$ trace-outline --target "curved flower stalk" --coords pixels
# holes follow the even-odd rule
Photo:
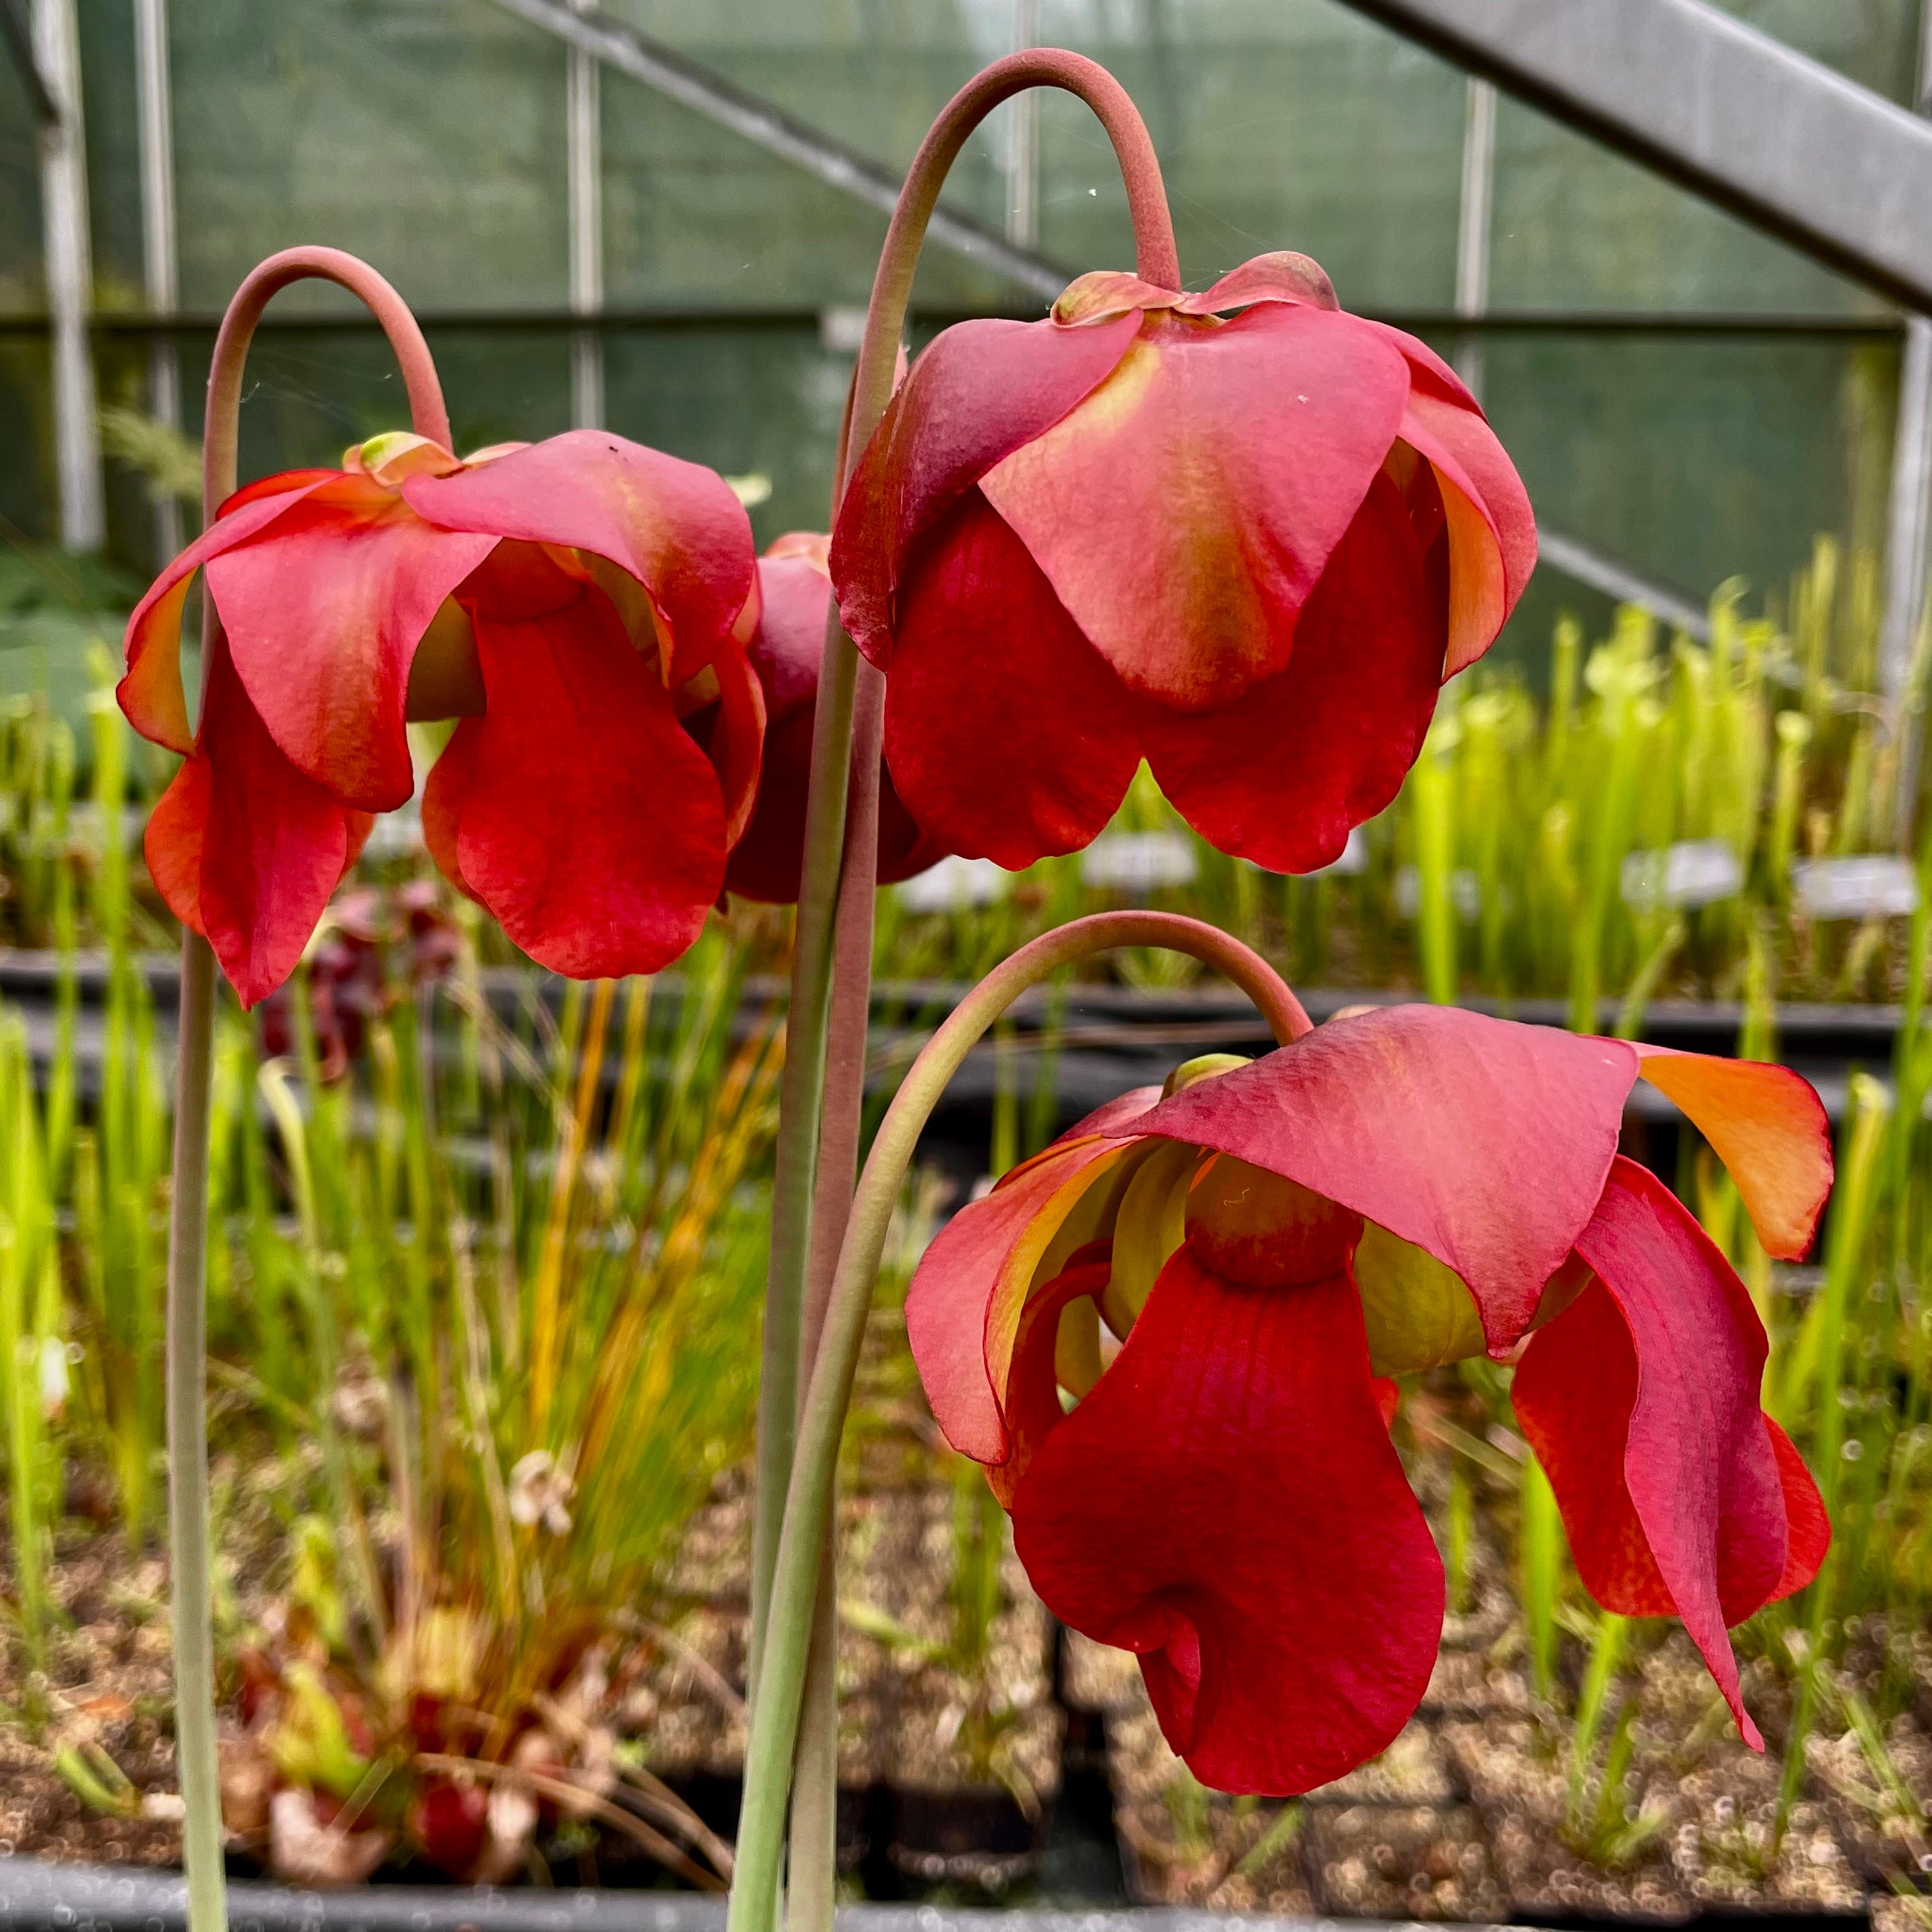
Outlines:
[[[819,1352],[818,1323],[845,1230],[861,1112],[878,831],[883,679],[861,661],[842,627],[828,624],[814,715],[773,1202],[770,1270],[763,1335],[751,1598],[750,1675],[754,1708],[759,1701],[784,1502],[792,1480],[800,1388]],[[1035,85],[1065,89],[1091,108],[1111,140],[1126,189],[1140,273],[1154,281],[1178,281],[1178,259],[1153,145],[1124,90],[1097,64],[1062,50],[1032,49],[993,63],[957,93],[935,120],[909,168],[879,259],[836,468],[833,511],[845,496],[851,453],[863,448],[890,400],[899,373],[901,337],[924,231],[947,174],[974,127],[1000,102]],[[787,1917],[802,1932],[830,1932],[833,1908],[833,1707],[830,1667],[835,1634],[829,1592],[822,1613],[821,1671],[804,1745]],[[749,1898],[742,1882],[733,1895],[735,1915],[768,1913],[773,1900]],[[778,1719],[795,1736],[795,1706]],[[781,1707],[796,1698],[796,1688],[778,1693]]]
[[[1326,274],[1303,256],[1262,255],[1197,295],[1122,273],[1080,277],[1039,323],[977,319],[948,328],[920,356],[864,453],[837,520],[832,563],[845,623],[858,645],[888,677],[884,745],[894,781],[919,822],[955,850],[1014,867],[1086,844],[1106,825],[1143,757],[1175,805],[1211,844],[1278,871],[1306,871],[1338,856],[1350,828],[1388,804],[1419,748],[1441,682],[1489,648],[1535,563],[1535,524],[1523,485],[1472,396],[1439,356],[1410,335],[1341,311]]]
[[[1762,1741],[1744,1705],[1727,1628],[1811,1580],[1830,1542],[1819,1493],[1788,1438],[1759,1407],[1767,1338],[1746,1289],[1689,1212],[1651,1175],[1615,1153],[1624,1099],[1640,1077],[1673,1098],[1727,1163],[1764,1246],[1786,1258],[1806,1251],[1832,1178],[1824,1111],[1807,1084],[1786,1070],[1568,1035],[1447,1009],[1412,1005],[1342,1018],[1251,1065],[1218,1055],[1106,1106],[955,1217],[927,1253],[907,1300],[909,1338],[936,1417],[953,1446],[985,1464],[1035,1589],[1071,1627],[1137,1653],[1164,1733],[1203,1782],[1232,1791],[1297,1795],[1344,1774],[1388,1745],[1420,1701],[1440,1641],[1442,1565],[1387,1435],[1397,1375],[1482,1353],[1516,1361],[1516,1414],[1551,1478],[1584,1584],[1612,1611],[1681,1617],[1750,1745]]]
[[[205,1407],[205,1266],[215,957],[207,937],[185,921],[181,958],[168,1272],[165,1369],[169,1543],[178,1781],[183,1803],[183,1852],[190,1932],[222,1932],[227,1917],[215,1708],[211,1551]],[[240,392],[248,349],[267,303],[290,284],[311,277],[333,281],[363,301],[386,333],[403,378],[416,433],[433,441],[449,441],[447,416],[428,350],[406,306],[387,281],[356,258],[331,249],[297,247],[268,258],[244,279],[224,314],[211,358],[203,435],[202,518],[209,525],[236,486]],[[221,615],[212,597],[204,601],[202,634],[202,711],[226,660]]]
[[[1223,972],[1253,999],[1278,1041],[1307,1033],[1307,1015],[1273,968],[1248,948],[1202,922],[1170,914],[1131,911],[1089,916],[1047,933],[1018,950],[972,990],[930,1040],[899,1087],[872,1142],[828,1286],[786,1493],[769,1602],[767,1639],[752,1703],[729,1932],[764,1932],[770,1925],[783,1858],[788,1802],[795,1811],[787,1924],[796,1920],[801,1863],[811,1912],[830,1912],[829,1874],[817,1868],[830,1849],[814,1825],[810,1837],[796,1814],[830,1808],[834,1771],[801,1734],[808,1657],[816,1669],[823,1658],[814,1623],[823,1563],[829,1561],[832,1498],[839,1443],[886,1231],[923,1125],[964,1056],[1019,994],[1077,961],[1111,947],[1153,945],[1182,952]],[[799,1755],[798,1796],[792,1800],[794,1748]]]
[[[756,802],[742,836],[732,850],[725,873],[726,890],[755,901],[780,904],[796,902],[801,889],[811,747],[831,601],[827,536],[799,531],[778,537],[757,560],[759,624],[748,654],[762,691],[767,725]],[[946,856],[944,848],[922,833],[882,770],[878,787],[876,879],[882,885],[909,878]]]
[[[121,703],[136,729],[187,759],[149,821],[146,853],[158,887],[183,924],[208,937],[245,1006],[275,988],[292,969],[378,812],[402,805],[414,788],[406,718],[462,717],[425,789],[424,830],[438,865],[541,963],[579,978],[656,971],[692,943],[722,886],[726,852],[750,817],[764,726],[762,695],[742,648],[757,616],[748,521],[734,494],[714,472],[597,431],[453,456],[444,432],[384,434],[347,452],[342,468],[272,475],[227,497],[209,528],[163,572],[130,619]],[[202,571],[227,642],[209,662],[199,728],[190,730],[178,667],[180,614],[196,571]]]

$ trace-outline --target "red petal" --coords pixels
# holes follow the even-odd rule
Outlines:
[[[1142,754],[1137,710],[1122,685],[1071,623],[1019,539],[974,491],[921,550],[900,593],[900,625],[886,691],[885,756],[899,795],[917,822],[949,850],[1018,870],[1046,854],[1071,851],[1090,842],[1117,809]]]
[[[1112,1266],[1103,1242],[1081,1250],[1073,1262],[1030,1297],[1024,1308],[1015,1338],[1011,1369],[1003,1404],[1008,1445],[1005,1460],[987,1466],[988,1481],[1003,1506],[1011,1511],[1018,1487],[1042,1444],[1065,1416],[1059,1395],[1055,1349],[1063,1313],[1070,1303],[1085,1296],[1096,1303],[1108,1284]]]
[[[1168,798],[1215,848],[1279,872],[1304,872],[1339,855],[1351,827],[1378,813],[1394,798],[1422,742],[1441,681],[1444,639],[1439,618],[1432,617],[1409,518],[1394,481],[1380,472],[1302,613],[1288,668],[1219,711],[1194,715],[1146,707],[1149,763]]]
[[[447,529],[472,531],[582,549],[610,560],[643,584],[669,631],[672,644],[663,682],[674,689],[700,672],[726,641],[752,588],[754,557],[746,511],[717,473],[602,431],[569,431],[448,477],[412,476],[402,485],[406,500],[428,521]]]
[[[1190,1244],[1169,1260],[1113,1365],[1037,1450],[1013,1507],[1016,1546],[1037,1590],[1063,1622],[1100,1642],[1137,1651],[1164,1733],[1199,1779],[1219,1789],[1287,1796],[1340,1777],[1387,1745],[1419,1703],[1435,1657],[1444,1600],[1442,1566],[1384,1426],[1371,1384],[1359,1299],[1344,1276],[1287,1290],[1234,1288],[1200,1266]]]
[[[720,698],[701,739],[718,780],[725,813],[725,840],[729,847],[744,836],[758,797],[762,748],[767,726],[764,701],[759,679],[742,648],[732,640],[721,647],[710,667],[719,682]]]
[[[1037,1158],[1009,1172],[989,1195],[962,1208],[937,1234],[921,1259],[905,1300],[908,1339],[933,1416],[955,1449],[986,1464],[1004,1462],[1010,1448],[1002,1409],[1020,1316],[1038,1272],[1061,1250],[1048,1275],[1058,1274],[1059,1260],[1090,1236],[1077,1223],[1078,1240],[1063,1239],[1069,1218],[1095,1186],[1106,1179],[1132,1134],[1066,1137]]]
[[[1053,321],[1064,327],[1090,326],[1111,320],[1131,312],[1170,309],[1181,306],[1184,300],[1178,292],[1146,282],[1137,276],[1121,271],[1096,271],[1077,277],[1055,300],[1050,312]]]
[[[180,629],[183,610],[193,573],[207,560],[256,535],[337,472],[305,472],[265,479],[251,488],[258,492],[231,516],[224,516],[175,557],[158,576],[130,615],[125,636],[127,672],[116,692],[121,709],[140,735],[186,756],[193,741],[179,672]]]
[[[1291,251],[1275,251],[1254,258],[1231,271],[1200,294],[1185,296],[1175,305],[1182,313],[1209,315],[1261,302],[1296,303],[1335,311],[1339,306],[1331,279],[1311,258]]]
[[[483,730],[480,719],[467,717],[459,720],[425,782],[422,805],[422,821],[425,845],[438,867],[451,883],[473,900],[478,897],[463,877],[458,848],[463,815],[472,781],[478,745]]]
[[[1828,1122],[1821,1102],[1808,1083],[1789,1069],[1771,1065],[1683,1052],[1637,1043],[1641,1075],[1677,1105],[1712,1146],[1732,1175],[1753,1225],[1767,1252],[1781,1259],[1799,1259],[1808,1250],[1833,1179],[1833,1159]]]
[[[1140,328],[1137,313],[1112,321],[1080,328],[990,318],[964,321],[945,331],[920,354],[875,432],[849,485],[835,532],[830,560],[844,623],[858,648],[883,670],[893,648],[893,597],[914,544],[1002,458],[1051,428],[1112,371]]]
[[[402,804],[414,788],[404,720],[404,695],[413,651],[439,607],[495,547],[492,537],[451,535],[425,522],[393,491],[366,476],[341,475],[319,487],[256,541],[211,560],[206,572],[239,678],[271,735],[296,767],[347,804],[382,811]]]
[[[1451,675],[1484,653],[1520,597],[1535,566],[1536,538],[1534,513],[1520,478],[1473,397],[1435,351],[1401,331],[1378,323],[1372,325],[1409,362],[1413,384],[1400,434],[1432,464],[1442,488],[1451,547],[1451,637],[1446,669]]]
[[[193,754],[184,760],[152,809],[144,835],[143,852],[150,877],[164,902],[185,927],[207,936],[199,900],[203,843],[208,821],[210,772],[205,757]]]
[[[1176,709],[1211,710],[1287,665],[1300,613],[1391,450],[1409,387],[1405,364],[1389,344],[1353,318],[1310,307],[1266,303],[1218,326],[1150,315],[1108,379],[1053,428],[1012,453],[981,479],[982,492],[1021,539],[1079,629],[1131,689]]]
[[[1766,1601],[1777,1601],[1806,1586],[1815,1578],[1830,1548],[1832,1534],[1829,1519],[1817,1485],[1789,1435],[1767,1415],[1764,1422],[1776,1456],[1786,1507],[1789,1531],[1785,1569]]]
[[[1378,1009],[1326,1024],[1300,1040],[1167,1099],[1140,1123],[1141,1130],[1229,1153],[1300,1183],[1425,1250],[1458,1274],[1476,1297],[1491,1353],[1504,1353],[1525,1332],[1543,1291],[1594,1212],[1616,1150],[1624,1102],[1636,1077],[1636,1057],[1623,1043],[1592,1040],[1450,1008],[1414,1005]]]
[[[1753,1749],[1762,1742],[1743,1705],[1726,1626],[1745,1620],[1768,1600],[1786,1567],[1789,1537],[1784,1487],[1759,1403],[1767,1339],[1745,1287],[1687,1210],[1648,1171],[1620,1157],[1576,1251],[1598,1278],[1569,1309],[1536,1334],[1516,1372],[1513,1392],[1520,1422],[1551,1477],[1583,1582],[1608,1609],[1628,1615],[1679,1614]]]
[[[754,811],[742,836],[733,847],[726,873],[728,891],[764,903],[794,903],[798,895],[816,695],[831,606],[830,581],[822,566],[824,539],[796,532],[781,539],[757,563],[762,604],[759,629],[747,652],[763,689],[767,722]],[[945,856],[944,846],[924,836],[882,770],[879,811],[877,878],[882,884],[910,877]]]
[[[162,858],[155,881],[181,917],[204,933],[244,1007],[252,1006],[280,985],[294,967],[368,828],[363,815],[346,810],[321,787],[297,771],[273,742],[224,657],[211,676],[198,748],[190,764],[205,776],[178,777],[156,811],[162,829],[150,827],[149,850]]]
[[[470,740],[455,845],[459,876],[518,945],[541,963],[575,977],[613,977],[657,971],[692,943],[723,884],[725,826],[717,780],[704,754],[683,731],[652,667],[632,647],[607,599],[530,552],[500,553],[463,597],[474,619],[488,705],[484,717],[458,727]]]

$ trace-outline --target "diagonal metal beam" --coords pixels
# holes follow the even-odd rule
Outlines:
[[[497,0],[506,10],[838,190],[889,215],[896,202],[902,177],[670,47],[597,11],[579,12],[566,0]],[[1010,280],[1048,303],[1057,297],[1073,273],[1035,252],[1015,245],[996,231],[941,206],[932,213],[928,240]]]
[[[1932,124],[1700,0],[1344,0],[1341,2],[1908,308],[1932,312]]]

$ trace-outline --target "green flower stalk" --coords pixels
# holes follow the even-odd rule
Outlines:
[[[188,930],[183,939],[168,1281],[165,1385],[168,1458],[168,1518],[176,1683],[176,1726],[190,1932],[223,1932],[227,1915],[215,1721],[206,1419],[206,1252],[215,956],[207,939]],[[334,281],[363,300],[384,328],[401,366],[416,433],[447,445],[447,418],[428,347],[402,299],[386,281],[356,258],[333,249],[309,247],[287,249],[264,261],[245,279],[227,308],[215,347],[209,376],[203,447],[203,520],[209,525],[237,486],[240,406],[246,356],[259,320],[273,294],[300,279]],[[201,661],[205,695],[209,664],[224,645],[213,598],[205,598]]]

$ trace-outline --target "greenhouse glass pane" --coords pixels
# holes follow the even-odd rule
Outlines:
[[[295,243],[325,243],[364,256],[394,280],[409,300],[428,309],[560,307],[566,289],[564,52],[557,43],[485,0],[310,0],[300,5],[263,6],[253,0],[200,0],[171,8],[177,174],[183,306],[218,309],[256,259]],[[339,310],[347,298],[312,286],[281,298],[294,306]]]
[[[0,58],[0,313],[11,315],[42,312],[45,303],[41,245],[39,154],[36,124],[25,89],[11,62]]]
[[[1313,256],[1332,275],[1344,302],[1357,308],[1445,307],[1454,295],[1464,89],[1461,77],[1432,57],[1325,0],[1193,0],[1125,9],[1079,0],[1043,0],[1041,36],[1087,53],[1114,69],[1142,108],[1162,158],[1187,282],[1197,287],[1256,253],[1287,247]],[[1121,265],[1124,199],[1102,135],[1073,103],[1050,102],[1043,111],[1042,234],[1049,252],[1083,265]]]
[[[1491,417],[1522,472],[1542,524],[1579,540],[1648,581],[1700,603],[1724,579],[1741,575],[1758,592],[1780,585],[1806,558],[1815,534],[1833,532],[1855,547],[1875,548],[1882,538],[1899,354],[1894,338],[1617,336],[1557,331],[1492,337],[1485,348],[1485,394]]]
[[[270,327],[260,332],[249,354],[241,419],[240,476],[245,479],[293,467],[336,465],[347,447],[381,432],[408,426],[407,401],[388,346],[374,328]],[[427,336],[442,380],[457,448],[467,450],[504,440],[535,440],[569,427],[569,331],[558,328],[493,329],[431,328]],[[184,341],[182,353],[183,391],[191,397],[204,393],[212,339],[202,331]]]
[[[1492,306],[1546,311],[1657,309],[1827,315],[1883,312],[1876,300],[1802,255],[1532,110],[1505,99],[1498,105],[1490,293]]]
[[[612,306],[792,308],[861,304],[867,297],[886,216],[626,77],[607,72],[604,91],[606,287]],[[748,0],[727,10],[682,0],[623,0],[611,10],[629,23],[895,172],[908,165],[933,114],[984,61],[1005,50],[1005,41],[976,29],[973,16],[986,10],[939,5],[851,7],[827,0]],[[952,309],[1002,306],[1012,295],[1005,282],[936,247],[928,250],[918,286],[922,303]],[[993,130],[971,141],[948,182],[949,204],[996,227],[1001,221],[1004,182]]]
[[[607,419],[612,429],[732,476],[768,481],[770,495],[751,509],[754,530],[761,546],[787,529],[826,527],[833,457],[852,359],[823,348],[815,327],[749,322],[700,328],[661,326],[612,328],[606,334]]]
[[[107,312],[146,310],[146,298],[133,9],[130,0],[80,0],[77,7],[95,307]]]

